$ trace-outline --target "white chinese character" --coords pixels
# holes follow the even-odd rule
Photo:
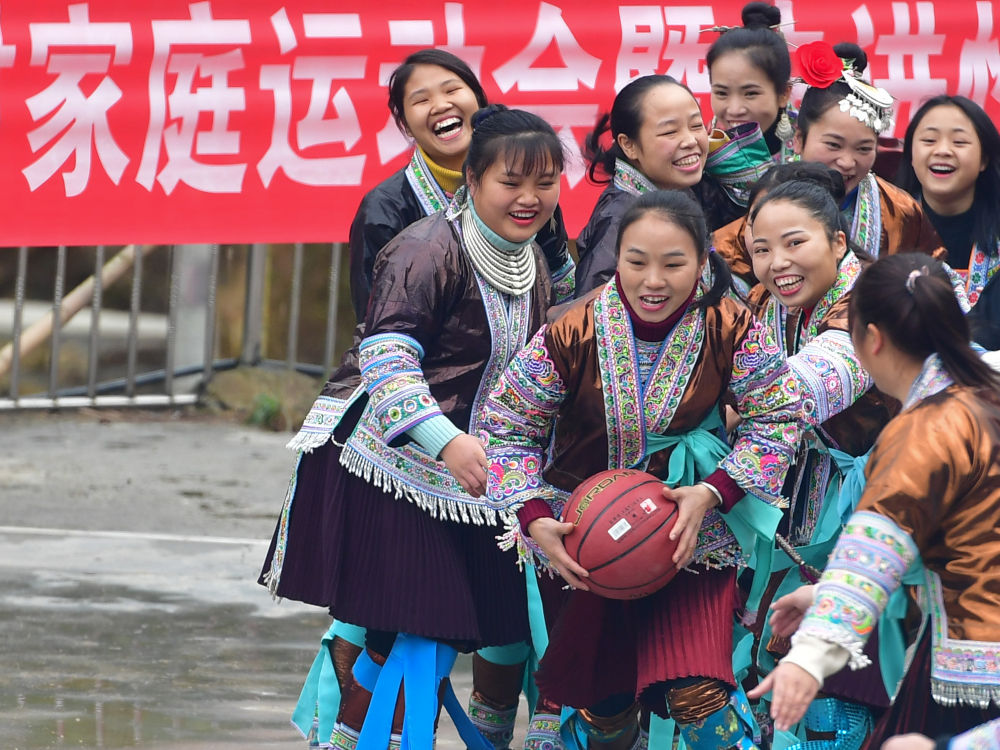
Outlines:
[[[551,124],[562,142],[566,156],[563,173],[570,187],[574,187],[585,177],[588,165],[581,151],[579,143],[573,134],[572,128],[581,128],[587,131],[591,130],[600,113],[598,104],[570,104],[556,105],[523,105],[521,108],[534,113]]]
[[[915,7],[917,18],[917,31],[911,32],[910,5],[905,2],[892,2],[892,8],[895,33],[878,37],[874,53],[888,57],[887,78],[872,81],[877,86],[885,87],[901,105],[911,106],[928,96],[945,92],[945,79],[931,77],[929,59],[931,55],[941,55],[946,35],[934,33],[935,20],[933,2],[916,2]],[[909,111],[900,106],[896,113],[896,122],[909,122]],[[906,62],[909,58],[911,75],[907,75]]]
[[[619,12],[622,40],[616,64],[614,90],[618,92],[633,79],[658,72],[665,31],[663,13],[660,6],[619,6]]]
[[[711,89],[705,58],[711,40],[700,40],[702,29],[715,25],[712,6],[677,6],[664,8],[666,27],[679,26],[683,29],[668,30],[664,59],[672,61],[665,73],[686,84],[695,94],[706,93]]]
[[[217,54],[174,52],[173,47],[181,45],[245,45],[251,41],[250,24],[246,19],[221,20],[212,18],[210,3],[206,1],[189,4],[190,20],[153,20],[152,25],[154,47],[149,79],[150,119],[136,181],[150,191],[156,181],[169,195],[180,181],[200,191],[215,193],[237,193],[241,190],[246,163],[221,164],[196,160],[195,156],[227,156],[239,153],[239,133],[229,129],[229,113],[245,110],[245,91],[229,85],[228,74],[243,67],[243,51],[230,50]],[[202,113],[210,113],[211,128],[206,132],[199,127]],[[173,90],[167,95],[167,73],[176,75]],[[166,162],[160,170],[161,145],[166,152]],[[209,78],[209,86],[194,84],[199,78]]]
[[[601,62],[599,58],[591,56],[581,48],[563,19],[561,8],[542,1],[532,38],[524,49],[506,63],[495,70],[493,76],[502,93],[508,93],[516,84],[521,92],[538,91],[578,91],[580,84],[594,90]],[[566,65],[561,67],[535,68],[532,64],[554,43]]]
[[[280,168],[291,181],[314,186],[360,185],[366,157],[362,154],[336,157],[310,157],[302,155],[302,151],[321,144],[343,143],[345,150],[350,151],[361,138],[361,126],[352,100],[344,87],[335,87],[335,81],[364,78],[366,57],[341,55],[300,55],[290,64],[263,65],[260,74],[261,89],[273,91],[275,112],[270,146],[256,168],[266,188]],[[305,38],[338,39],[361,37],[361,20],[358,14],[321,13],[303,15]],[[311,81],[309,109],[295,125],[293,146],[291,79]],[[271,21],[281,44],[282,54],[297,48],[294,32],[283,8],[272,16]],[[331,104],[336,113],[335,117],[326,116]]]
[[[781,24],[780,31],[792,50],[804,44],[824,39],[823,31],[802,31],[795,28],[796,24],[793,5],[793,0],[775,0],[775,5],[781,12]]]
[[[481,70],[485,47],[481,45],[466,45],[462,3],[448,2],[444,4],[446,44],[437,47],[453,54],[468,64],[476,77],[481,80]],[[429,20],[389,20],[390,46],[435,47],[433,23]],[[411,148],[413,143],[400,131],[390,114],[382,129],[377,133],[376,140],[381,164],[385,164]],[[385,62],[379,66],[378,81],[380,86],[387,86],[392,73],[400,62]]]
[[[72,158],[74,162],[73,170],[62,173],[66,196],[77,196],[86,189],[90,178],[92,150],[96,150],[99,161],[114,184],[118,184],[129,160],[112,137],[107,120],[108,110],[121,98],[122,92],[107,75],[112,64],[125,65],[131,60],[132,48],[131,29],[127,23],[98,23],[89,21],[89,6],[85,3],[68,6],[68,23],[33,23],[29,25],[32,48],[31,65],[47,65],[46,71],[57,77],[46,89],[27,99],[26,104],[34,121],[46,120],[28,135],[29,146],[36,153],[50,143],[48,150],[22,171],[32,191],[51,178]],[[49,50],[58,46],[89,47],[109,47],[114,51],[59,53]],[[88,95],[79,86],[87,74],[105,75]]]
[[[978,19],[978,32],[975,39],[965,39],[960,54],[960,69],[957,93],[964,95],[984,107],[988,95],[1000,102],[1000,40],[993,38],[994,28],[993,3],[988,0],[981,0],[976,3]]]

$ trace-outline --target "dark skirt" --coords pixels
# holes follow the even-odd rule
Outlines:
[[[928,628],[918,644],[911,664],[902,681],[894,703],[876,724],[863,750],[878,750],[886,740],[895,735],[916,732],[934,739],[942,735],[956,735],[1000,716],[1000,709],[993,703],[986,709],[963,705],[947,706],[937,703],[931,695],[931,636]]]
[[[610,600],[584,591],[572,591],[551,629],[550,643],[536,674],[537,685],[546,698],[578,709],[593,706],[612,696],[624,694],[641,697],[659,683],[691,676],[714,678],[735,686],[732,663],[734,613],[738,604],[734,568],[720,570],[681,571],[666,587],[644,599],[625,601]],[[662,697],[662,691],[653,691],[657,699]]]
[[[276,595],[328,608],[333,616],[345,622],[375,630],[410,633],[451,643],[463,650],[519,642],[529,638],[524,573],[517,568],[515,553],[498,550],[496,536],[502,530],[497,526],[465,524],[436,519],[404,498],[398,498],[349,473],[339,462],[341,449],[331,442],[302,457],[288,523],[288,540]],[[278,534],[275,530],[260,581],[270,569]]]

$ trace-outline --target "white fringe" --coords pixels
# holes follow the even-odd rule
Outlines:
[[[378,466],[348,446],[341,452],[340,463],[347,471],[385,492],[394,494],[396,499],[404,498],[415,504],[434,518],[438,519],[477,525],[495,525],[506,522],[511,513],[481,506],[471,505],[462,501],[434,496],[415,487]]]
[[[947,706],[954,706],[960,704],[985,709],[989,707],[991,702],[996,703],[1000,707],[1000,685],[967,685],[942,680],[931,676],[931,688],[932,696],[937,703]]]
[[[332,439],[332,432],[326,433],[305,430],[301,430],[284,446],[288,449],[296,452],[301,451],[305,453],[309,453],[323,446],[327,441]]]
[[[791,638],[791,642],[794,647],[799,635],[806,635],[817,638],[823,641],[837,645],[845,649],[849,655],[848,666],[855,671],[871,665],[871,661],[868,656],[863,653],[864,643],[845,634],[825,630],[811,629],[804,631],[800,628]]]

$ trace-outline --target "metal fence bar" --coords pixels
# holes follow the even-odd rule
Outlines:
[[[211,260],[207,294],[206,309],[205,336],[203,370],[203,386],[210,382],[213,372],[213,361],[215,348],[216,308],[216,298],[219,268],[220,248],[218,244],[212,244],[211,249]]]
[[[20,247],[18,253],[18,257],[15,287],[15,305],[13,325],[12,354],[12,363],[10,387],[10,396],[16,404],[19,395],[20,377],[20,353],[21,335],[23,323],[23,311],[26,289],[27,261],[28,248]]]
[[[49,394],[53,395],[58,389],[59,361],[61,338],[61,311],[64,292],[66,267],[66,246],[59,246],[57,255],[56,277],[53,298],[53,313],[52,317],[49,383]]]
[[[288,332],[286,348],[286,364],[289,369],[294,368],[297,360],[299,319],[300,315],[303,260],[303,243],[295,243],[293,254],[293,266],[291,284],[291,291],[289,303],[289,313]]]
[[[100,343],[99,339],[100,317],[103,299],[103,288],[102,273],[104,262],[105,250],[104,246],[97,246],[95,254],[95,266],[91,310],[91,316],[89,338],[87,387],[87,395],[92,399],[96,396],[97,376]]]
[[[178,300],[180,293],[180,275],[178,271],[177,252],[175,248],[170,248],[170,284],[168,300],[164,387],[166,394],[172,397],[174,393],[174,386],[176,351]]]
[[[249,248],[246,267],[247,271],[246,294],[244,308],[244,326],[240,360],[242,364],[254,365],[258,363],[261,357],[263,314],[267,250],[263,245],[255,244]]]
[[[339,288],[340,266],[343,248],[343,243],[333,243],[331,247],[327,317],[326,324],[323,368],[326,374],[332,373],[335,351],[337,314],[339,305]]]
[[[143,256],[142,252],[136,252],[134,256],[129,321],[127,342],[126,397],[135,398],[135,384],[137,365],[138,327],[138,318],[141,306],[142,276],[142,266]]]

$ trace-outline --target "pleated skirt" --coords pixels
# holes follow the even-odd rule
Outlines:
[[[902,681],[894,702],[877,723],[862,750],[879,750],[884,742],[894,735],[917,732],[934,739],[942,735],[956,735],[1000,716],[1000,709],[994,703],[985,709],[965,705],[947,706],[937,703],[931,693],[931,632],[925,632],[917,646],[910,666]]]
[[[434,518],[404,498],[398,499],[350,473],[339,464],[340,449],[331,441],[301,459],[288,521],[287,540],[276,595],[328,608],[331,614],[342,621],[374,630],[411,633],[451,643],[462,650],[510,644],[529,638],[524,573],[517,568],[515,553],[498,550],[496,537],[501,530],[498,526],[464,524]],[[270,571],[281,522],[270,544],[259,583]]]
[[[662,682],[687,677],[709,677],[735,686],[732,662],[734,617],[738,601],[735,567],[719,570],[681,571],[665,588],[644,599],[625,601],[606,599],[584,591],[572,591],[550,629],[550,642],[536,675],[536,684],[547,699],[576,708],[589,708],[612,696],[627,694],[649,703],[654,708],[662,708]]]

